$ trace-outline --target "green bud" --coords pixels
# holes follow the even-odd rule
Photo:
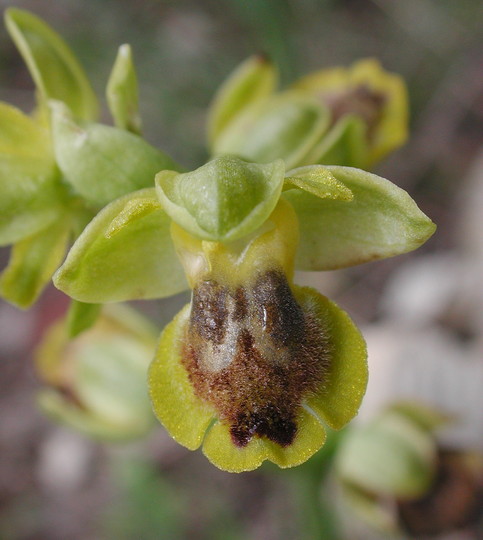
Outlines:
[[[151,427],[153,419],[146,386],[146,372],[157,339],[156,330],[142,317],[124,306],[116,306],[115,311],[106,309],[95,325],[74,340],[69,339],[66,321],[57,322],[47,333],[36,354],[37,370],[42,380],[48,385],[39,395],[39,402],[42,409],[54,419],[94,437],[105,439],[129,439],[145,435]]]
[[[139,115],[138,88],[137,78],[133,62],[131,47],[126,44],[120,47],[107,85],[106,94],[108,105],[116,126],[129,131],[139,135],[141,131],[141,120]]]
[[[343,482],[362,490],[369,495],[390,496],[399,499],[408,499],[420,496],[428,489],[434,476],[437,456],[435,439],[432,433],[413,420],[417,406],[413,406],[411,415],[406,414],[403,408],[388,408],[367,425],[354,428],[343,441],[337,460],[337,470]],[[427,413],[423,409],[422,414],[427,418]]]

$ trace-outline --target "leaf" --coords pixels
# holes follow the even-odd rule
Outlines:
[[[157,192],[164,209],[175,222],[192,234],[204,239],[221,242],[232,241],[252,232],[264,222],[273,210],[278,200],[282,187],[284,175],[284,165],[281,160],[265,165],[248,163],[231,156],[225,156],[214,159],[193,172],[179,174],[172,171],[162,171],[156,177]]]
[[[157,298],[173,295],[187,288],[183,270],[177,258],[170,236],[170,220],[160,207],[153,188],[139,191],[125,196],[113,202],[102,210],[91,222],[73,245],[63,265],[54,276],[55,286],[78,301],[90,303],[116,302],[133,299]]]
[[[305,164],[304,158],[307,154],[320,139],[327,128],[329,119],[327,110],[319,105],[313,98],[302,95],[296,92],[286,92],[261,103],[257,103],[234,121],[230,125],[217,140],[213,150],[215,154],[235,154],[249,161],[265,163],[280,159],[284,160],[288,169]]]
[[[0,292],[3,298],[21,308],[27,308],[37,299],[44,287],[50,280],[53,273],[61,263],[66,249],[69,236],[69,224],[65,216],[38,233],[19,242],[13,247],[9,263],[0,278]]]
[[[14,243],[41,230],[58,218],[62,210],[65,193],[60,183],[60,176],[54,160],[47,131],[41,126],[17,109],[0,102],[0,246]]]
[[[46,101],[50,99],[58,100],[67,104],[77,118],[85,120],[92,120],[97,117],[98,109],[97,99],[83,70],[73,53],[61,37],[39,18],[27,11],[14,8],[8,8],[5,13],[5,21],[7,29],[20,52],[42,97]]]
[[[208,119],[208,136],[210,145],[213,145],[222,132],[233,120],[237,116],[249,106],[264,99],[272,94],[276,86],[278,76],[275,66],[262,55],[255,55],[244,61],[220,87],[210,107]]]
[[[91,124],[83,128],[74,123],[64,105],[57,102],[52,105],[53,115],[52,126],[53,130],[55,155],[59,166],[68,181],[80,195],[93,204],[104,205],[121,196],[139,189],[153,186],[155,173],[166,168],[177,169],[177,165],[166,155],[150,145],[138,136],[121,129],[99,124]]]
[[[387,180],[372,174],[353,168],[333,166],[326,167],[337,180],[345,184],[352,192],[354,197],[352,201],[321,199],[309,193],[298,190],[287,190],[283,195],[294,207],[298,216],[300,225],[300,244],[296,259],[296,268],[302,270],[331,270],[393,256],[413,250],[422,244],[434,233],[436,226],[418,207],[406,192]]]
[[[141,120],[139,115],[138,88],[137,78],[133,62],[131,47],[127,44],[120,46],[107,86],[106,93],[108,105],[116,126],[136,134],[140,134],[141,130]]]

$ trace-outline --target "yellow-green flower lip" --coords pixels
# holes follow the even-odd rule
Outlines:
[[[294,292],[301,308],[316,318],[320,333],[326,335],[330,354],[328,366],[323,366],[324,375],[318,384],[300,400],[295,409],[295,433],[293,439],[285,444],[275,441],[268,436],[252,435],[244,445],[234,437],[233,428],[212,403],[197,394],[192,383],[193,376],[185,367],[183,357],[185,353],[187,327],[190,319],[191,306],[186,306],[165,329],[162,335],[155,358],[149,370],[149,387],[155,413],[174,439],[192,451],[202,445],[204,453],[213,464],[222,469],[231,472],[249,471],[257,468],[264,460],[269,460],[283,468],[296,466],[311,457],[325,443],[326,433],[323,423],[334,429],[340,429],[356,414],[365,390],[367,379],[366,350],[364,340],[346,313],[313,289],[295,287]],[[324,364],[327,360],[316,358],[316,362]],[[247,399],[254,398],[252,386],[252,395],[246,395]],[[226,375],[229,368],[219,376]]]

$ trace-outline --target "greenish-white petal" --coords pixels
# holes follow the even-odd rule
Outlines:
[[[301,270],[329,270],[358,264],[393,256],[413,250],[422,244],[434,233],[436,226],[418,207],[408,193],[387,180],[361,170],[347,167],[327,166],[328,170],[353,193],[353,199],[349,201],[330,199],[322,199],[302,190],[288,190],[282,195],[293,205],[299,218],[300,230],[300,242],[296,260],[296,267]]]
[[[320,198],[324,198],[344,200],[352,200],[353,196],[349,188],[335,178],[333,174],[326,168],[320,165],[311,165],[291,170],[287,173],[284,183],[284,190],[295,188],[308,192]]]
[[[52,124],[55,154],[58,164],[66,179],[80,195],[93,204],[104,205],[121,196],[136,190],[153,186],[155,174],[162,169],[178,169],[177,165],[165,154],[150,145],[140,137],[125,130],[101,124],[91,124],[81,127],[70,117],[69,112],[62,104],[55,102],[52,106]]]
[[[280,160],[264,165],[249,163],[231,156],[221,156],[211,161],[193,172],[180,174],[173,171],[162,171],[156,177],[157,192],[162,205],[171,218],[179,225],[195,236],[208,240],[224,242],[231,241],[253,232],[266,220],[275,207],[282,189],[285,169],[284,163]]]
[[[137,134],[141,133],[141,121],[139,113],[138,92],[138,83],[133,61],[131,48],[127,43],[119,47],[117,56],[107,84],[106,92],[107,102],[112,116],[117,127],[130,131]]]
[[[187,288],[183,270],[176,255],[170,236],[170,220],[158,203],[154,188],[139,191],[120,198],[104,208],[92,221],[72,246],[64,263],[54,277],[54,285],[76,300],[89,303],[115,302],[133,299],[143,299],[170,296]]]
[[[44,100],[53,99],[65,102],[77,117],[84,120],[92,120],[97,117],[98,107],[97,100],[86,76],[77,59],[63,39],[43,21],[28,11],[15,8],[8,8],[5,13],[5,19],[6,27],[20,52],[40,93]]]

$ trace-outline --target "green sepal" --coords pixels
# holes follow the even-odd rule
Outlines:
[[[214,154],[235,154],[249,161],[265,163],[278,159],[284,159],[287,168],[291,168],[306,164],[305,157],[319,140],[327,128],[329,120],[328,111],[312,98],[293,91],[277,95],[268,100],[255,104],[233,121],[217,140],[214,149]]]
[[[243,62],[220,87],[210,107],[208,117],[208,138],[211,146],[215,144],[216,139],[233,120],[248,107],[264,99],[272,94],[277,84],[278,74],[275,66],[264,55],[254,55]]]
[[[211,241],[226,242],[235,240],[252,232],[264,223],[275,207],[282,189],[285,169],[283,161],[279,160],[265,165],[249,163],[232,156],[221,156],[209,162],[193,172],[179,174],[173,171],[162,171],[156,177],[157,194],[165,211],[177,224],[195,236]]]
[[[337,180],[329,170],[320,165],[311,165],[291,170],[287,174],[284,181],[284,191],[290,189],[296,188],[308,192],[317,197],[350,201],[353,197],[351,190],[341,182]]]
[[[398,255],[415,249],[421,245],[434,233],[436,226],[417,206],[408,193],[385,179],[358,169],[346,167],[328,166],[328,170],[353,192],[353,200],[349,201],[319,198],[305,191],[297,190],[287,190],[283,195],[293,206],[299,218],[300,230],[300,243],[296,258],[296,268],[300,270],[331,270]]]
[[[21,308],[27,308],[36,301],[45,286],[50,280],[54,272],[61,263],[65,253],[69,236],[69,220],[66,216],[56,221],[45,229],[17,243],[12,249],[10,260],[8,265],[0,277],[0,293],[3,298]]]
[[[121,129],[100,124],[90,124],[84,127],[77,125],[70,116],[68,109],[56,101],[52,106],[52,123],[55,153],[58,164],[66,179],[78,193],[91,203],[98,205],[104,205],[119,197],[136,190],[153,185],[155,174],[162,169],[178,169],[177,165],[166,155],[149,144],[138,136]]]
[[[52,223],[61,214],[65,191],[60,183],[60,174],[56,166],[47,130],[17,109],[4,103],[0,103],[0,245],[6,245],[30,236]]]
[[[74,300],[71,300],[67,314],[67,333],[70,338],[74,338],[84,331],[90,328],[96,321],[101,311],[102,304],[85,303]]]
[[[107,84],[106,93],[107,102],[112,116],[117,127],[131,132],[137,134],[141,134],[141,121],[139,113],[138,90],[138,83],[132,57],[132,51],[130,45],[125,44],[119,47],[118,53]]]
[[[39,92],[45,103],[50,99],[58,100],[67,104],[77,118],[84,120],[92,120],[96,118],[98,113],[98,103],[90,84],[80,64],[68,46],[60,36],[38,17],[27,11],[14,8],[8,8],[5,13],[5,21],[7,29],[20,52],[27,66]]]
[[[54,276],[55,286],[76,300],[89,303],[117,302],[126,300],[155,298],[173,295],[187,288],[183,270],[174,250],[170,235],[170,220],[161,207],[156,197],[154,188],[149,188],[125,196],[111,203],[102,210],[85,229],[73,245],[64,263]]]

